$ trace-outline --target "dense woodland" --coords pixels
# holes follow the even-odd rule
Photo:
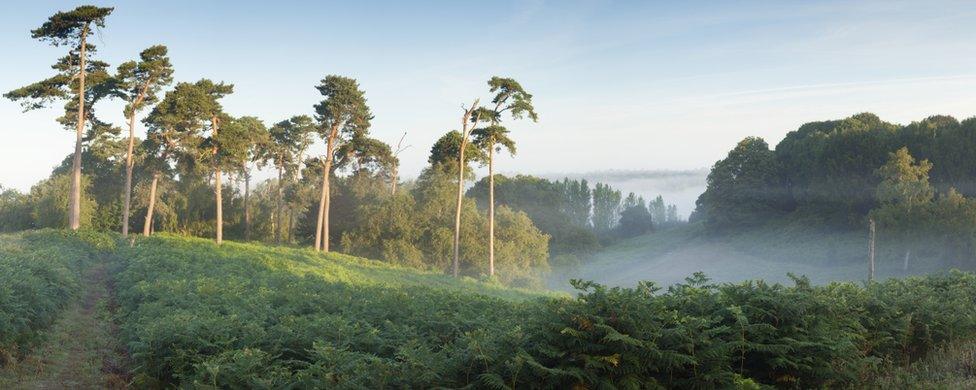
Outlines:
[[[708,187],[698,200],[692,220],[699,221],[713,234],[786,222],[824,229],[862,231],[867,236],[871,220],[877,225],[877,246],[879,255],[903,260],[905,268],[917,257],[944,262],[947,266],[973,268],[976,255],[976,187],[972,178],[976,176],[976,117],[960,121],[948,116],[933,116],[905,126],[884,122],[874,114],[864,113],[841,120],[808,123],[790,133],[772,150],[763,139],[752,137],[744,139],[724,159],[717,162],[708,177]]]

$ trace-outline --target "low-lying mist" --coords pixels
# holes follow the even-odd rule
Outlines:
[[[789,275],[805,276],[817,285],[837,281],[866,281],[868,277],[868,233],[852,230],[816,231],[781,227],[760,228],[719,237],[708,236],[696,223],[659,231],[611,244],[592,254],[581,258],[578,264],[554,265],[548,287],[566,291],[573,290],[568,281],[572,279],[590,280],[610,286],[632,287],[640,281],[652,281],[663,288],[683,281],[696,272],[702,272],[713,282],[719,283],[761,279],[773,283],[793,284]],[[943,261],[938,245],[930,239],[916,241],[930,243],[907,246],[879,239],[875,263],[875,279],[934,273],[965,266]]]

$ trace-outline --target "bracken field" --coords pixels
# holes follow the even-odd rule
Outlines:
[[[960,272],[882,281],[865,285],[839,282],[817,287],[799,276],[791,286],[754,281],[731,284],[712,284],[700,273],[663,291],[647,282],[632,288],[612,288],[576,281],[577,296],[534,292],[386,265],[375,261],[302,249],[231,243],[218,247],[208,240],[164,235],[129,242],[110,234],[43,230],[2,237],[0,305],[0,339],[5,363],[15,365],[46,339],[44,335],[71,301],[86,269],[102,265],[109,266],[112,316],[128,362],[128,384],[140,388],[180,387],[263,388],[394,388],[438,386],[452,388],[760,388],[869,387],[911,380],[889,374],[904,367],[924,371],[927,355],[942,356],[947,345],[970,340],[976,330],[976,275]]]

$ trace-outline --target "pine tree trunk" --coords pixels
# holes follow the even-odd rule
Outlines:
[[[278,168],[278,175],[276,200],[275,225],[274,239],[276,244],[281,244],[282,215],[283,184],[282,184],[283,174],[283,170],[280,165]]]
[[[326,200],[326,194],[328,183],[327,184],[328,178],[326,173],[323,177],[320,198],[319,209],[317,215],[317,220],[315,236],[315,240],[314,247],[316,251],[319,251],[321,247],[322,237],[322,223]]]
[[[489,237],[489,276],[494,276],[495,272],[495,255],[494,251],[495,235],[495,228],[494,224],[495,220],[494,182],[493,165],[494,139],[490,144],[489,151],[488,167],[489,169],[489,194],[488,215]]]
[[[135,117],[134,112],[130,114],[129,123],[129,139],[126,157],[126,175],[124,193],[124,200],[122,220],[122,233],[123,237],[127,237],[129,229],[129,219],[131,203],[132,178],[133,170],[134,131],[135,127]]]
[[[330,188],[331,190],[330,176],[329,172],[331,168],[331,158],[327,159],[325,172],[324,175],[324,184],[323,188],[324,194],[324,206],[322,214],[322,236],[321,251],[326,252],[330,252],[330,213],[331,197]]]
[[[126,177],[124,193],[124,199],[122,223],[122,234],[124,237],[128,235],[129,227],[129,219],[131,207],[131,201],[133,161],[135,121],[135,114],[139,106],[141,106],[149,87],[153,83],[153,78],[146,81],[130,106],[129,121],[129,137],[126,158]]]
[[[330,196],[330,172],[333,161],[334,148],[337,135],[338,135],[338,125],[334,125],[327,140],[327,152],[323,169],[322,193],[321,192],[316,233],[316,250],[327,252],[329,251],[329,218]]]
[[[215,240],[217,245],[222,245],[222,224],[223,220],[222,215],[222,197],[221,170],[218,155],[219,150],[216,144],[216,140],[219,131],[219,126],[217,116],[212,116],[211,121],[213,138],[215,139],[215,143],[212,152],[214,157],[215,169],[215,191],[216,213],[216,225]]]
[[[287,242],[291,243],[295,242],[294,236],[295,222],[295,210],[289,208],[288,214],[287,225],[286,234],[287,232]]]
[[[79,85],[78,96],[79,102],[77,114],[76,135],[76,139],[72,167],[72,178],[71,191],[69,203],[69,226],[71,230],[78,230],[80,226],[81,177],[81,158],[83,133],[85,125],[85,91],[87,50],[86,43],[89,27],[86,25],[82,30],[80,42],[79,63]]]
[[[244,202],[243,206],[244,210],[244,226],[245,230],[244,235],[245,241],[250,241],[251,231],[249,202],[250,174],[248,173],[244,173]]]
[[[143,235],[147,237],[150,235],[150,228],[152,225],[153,216],[154,212],[154,208],[156,200],[156,193],[157,185],[160,173],[154,173],[153,178],[150,189],[149,199],[146,218],[144,224]]]
[[[222,215],[222,190],[221,177],[222,173],[218,164],[215,168],[215,192],[216,212],[215,241],[217,245],[222,245],[222,224],[223,220]]]

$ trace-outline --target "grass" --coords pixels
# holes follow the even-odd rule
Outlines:
[[[11,365],[0,372],[0,388],[12,389],[67,388],[125,388],[127,383],[121,345],[116,337],[109,307],[109,298],[105,283],[105,264],[99,264],[86,271],[83,297],[74,301],[64,312],[62,316],[47,333],[47,340],[24,359]]]
[[[62,264],[70,264],[70,278],[50,282],[71,290],[71,294],[55,298],[60,309],[49,328],[41,328],[34,344],[17,359],[10,359],[0,371],[0,389],[70,388],[124,388],[126,384],[123,350],[116,337],[109,302],[107,261],[95,256],[91,248],[72,234],[50,231],[42,231],[0,236],[0,252],[5,256],[27,256],[37,260],[37,255],[57,260]],[[43,246],[49,250],[39,250]],[[39,294],[45,294],[41,288]]]

